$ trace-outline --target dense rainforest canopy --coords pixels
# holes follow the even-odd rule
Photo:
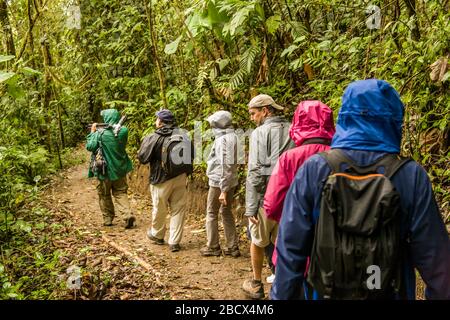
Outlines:
[[[156,110],[167,107],[174,112],[181,127],[192,130],[197,121],[202,121],[214,111],[224,109],[232,112],[237,128],[251,127],[246,105],[256,93],[269,93],[278,103],[287,107],[286,116],[290,118],[300,100],[318,99],[329,105],[337,116],[344,88],[354,80],[372,78],[388,80],[400,94],[406,108],[402,153],[420,162],[428,171],[446,222],[450,221],[450,116],[448,60],[450,56],[450,1],[445,0],[183,0],[0,0],[0,242],[3,250],[0,259],[0,297],[47,297],[49,292],[39,290],[5,270],[7,256],[12,254],[13,243],[32,227],[20,217],[27,212],[38,217],[42,214],[26,205],[27,201],[38,196],[39,189],[51,173],[74,164],[73,150],[86,136],[86,125],[94,121],[100,122],[100,110],[113,106],[128,116],[127,125],[130,130],[129,153],[133,158],[144,134],[153,130]],[[50,268],[54,259],[49,254],[33,258],[37,261]],[[196,168],[197,177],[201,179],[204,163]]]

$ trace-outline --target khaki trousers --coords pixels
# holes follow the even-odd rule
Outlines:
[[[131,216],[131,211],[127,193],[128,188],[126,176],[122,178],[114,181],[106,180],[100,181],[99,179],[99,184],[97,186],[97,190],[99,198],[99,203],[103,216],[104,222],[112,222],[115,216],[116,211],[124,219]],[[112,195],[114,197],[115,207],[112,199]]]
[[[226,201],[228,206],[222,205],[219,201],[219,197],[221,193],[220,188],[210,186],[209,189],[207,201],[206,229],[207,237],[207,246],[211,248],[216,248],[220,247],[219,241],[218,218],[220,212],[224,230],[226,249],[231,249],[238,246],[238,240],[237,242],[235,219],[232,212],[232,204],[235,188],[233,188],[228,191]]]
[[[182,237],[186,211],[187,191],[187,185],[186,187],[187,178],[186,173],[159,184],[150,185],[150,189],[153,205],[151,234],[158,239],[164,239],[166,228],[166,217],[170,210],[170,220],[169,239],[168,241],[169,245],[179,244]]]
[[[251,240],[253,244],[261,248],[265,248],[271,243],[275,244],[277,236],[278,228],[278,223],[272,220],[267,218],[263,208],[259,208],[257,217],[259,222],[256,224],[252,223],[249,219],[249,229],[251,236]]]

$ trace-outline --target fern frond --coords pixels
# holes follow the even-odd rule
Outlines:
[[[229,84],[230,82],[230,88],[233,90],[237,89],[244,81],[244,79],[247,74],[246,70],[244,69],[239,69],[230,79]]]
[[[196,82],[196,90],[201,90],[203,87],[205,83],[208,78],[208,71],[211,67],[212,63],[210,62],[208,62],[199,67],[199,71]]]
[[[252,46],[245,51],[240,62],[240,69],[246,71],[246,73],[250,73],[254,63],[256,57],[260,52],[261,50],[259,46]]]

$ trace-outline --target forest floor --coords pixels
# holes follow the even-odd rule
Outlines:
[[[87,179],[87,161],[61,172],[45,191],[44,202],[57,221],[62,222],[66,231],[65,236],[55,237],[52,242],[62,253],[61,261],[66,267],[73,266],[80,268],[81,274],[81,287],[70,290],[62,290],[58,296],[62,299],[239,299],[246,299],[241,289],[243,281],[251,276],[251,266],[248,242],[243,229],[239,230],[241,237],[240,241],[241,257],[233,258],[228,256],[212,257],[201,257],[199,249],[206,244],[205,221],[205,212],[189,212],[187,218],[181,245],[182,251],[171,253],[167,245],[157,245],[148,240],[146,233],[151,224],[151,203],[149,194],[138,194],[129,189],[129,197],[137,222],[136,228],[124,230],[121,216],[116,218],[112,227],[102,227],[102,217],[99,207],[95,179]],[[263,271],[264,278],[271,273],[266,266]],[[270,288],[270,284],[265,284],[266,297]],[[195,195],[190,192],[189,201],[194,201]],[[81,156],[87,159],[88,155],[84,152]],[[69,269],[68,276],[73,275]]]

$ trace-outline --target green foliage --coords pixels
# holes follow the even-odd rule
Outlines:
[[[5,82],[13,77],[16,74],[13,72],[0,72],[0,83]]]
[[[15,58],[15,56],[11,55],[0,55],[0,63],[3,62],[9,61]]]
[[[7,1],[17,55],[8,54],[5,46],[0,53],[0,218],[1,239],[10,241],[27,230],[28,226],[20,222],[25,199],[32,198],[48,174],[62,167],[83,162],[83,156],[72,157],[73,148],[86,137],[86,124],[100,121],[100,110],[113,107],[128,115],[130,156],[135,155],[143,136],[154,130],[155,111],[167,105],[175,114],[181,127],[192,130],[196,121],[202,121],[215,110],[224,109],[232,111],[236,127],[247,128],[254,125],[249,120],[246,104],[257,93],[271,94],[277,102],[287,107],[286,115],[290,117],[299,101],[319,98],[337,113],[345,87],[354,80],[370,78],[386,79],[400,92],[406,110],[402,152],[423,164],[429,173],[443,212],[450,212],[449,133],[450,129],[449,70],[440,81],[432,81],[429,76],[431,64],[441,57],[448,55],[450,42],[449,3],[437,0],[415,1],[415,15],[411,16],[403,1],[374,1],[370,3],[381,7],[381,29],[367,29],[366,1],[328,0],[295,1],[239,0],[165,0],[146,2],[134,0],[58,0],[47,2],[43,8],[40,1],[31,1],[30,15],[36,18],[30,34],[26,1]],[[66,22],[66,7],[79,3],[81,10],[81,29],[68,29]],[[9,280],[3,280],[9,292],[20,298],[24,288]],[[8,268],[0,268],[0,279],[11,278]],[[197,178],[201,178],[205,166],[204,162],[196,170]]]
[[[165,46],[164,52],[168,55],[174,54],[177,50],[180,42],[182,38],[182,36],[179,36],[177,39],[170,43]]]
[[[50,240],[47,236],[50,231],[49,211],[36,206],[11,225],[12,237],[8,242],[3,241],[0,245],[1,258],[0,261],[0,299],[47,299],[52,298],[52,294],[58,287],[61,281],[58,276],[64,272],[61,269],[60,261],[61,251],[54,250]],[[36,272],[37,268],[41,272]]]
[[[32,199],[38,190],[37,187],[42,177],[48,173],[47,160],[47,152],[44,148],[37,146],[30,150],[21,146],[13,147],[0,147],[0,238],[7,241],[11,236],[11,232],[25,230],[26,226],[18,219],[18,211],[23,205],[26,199]]]

